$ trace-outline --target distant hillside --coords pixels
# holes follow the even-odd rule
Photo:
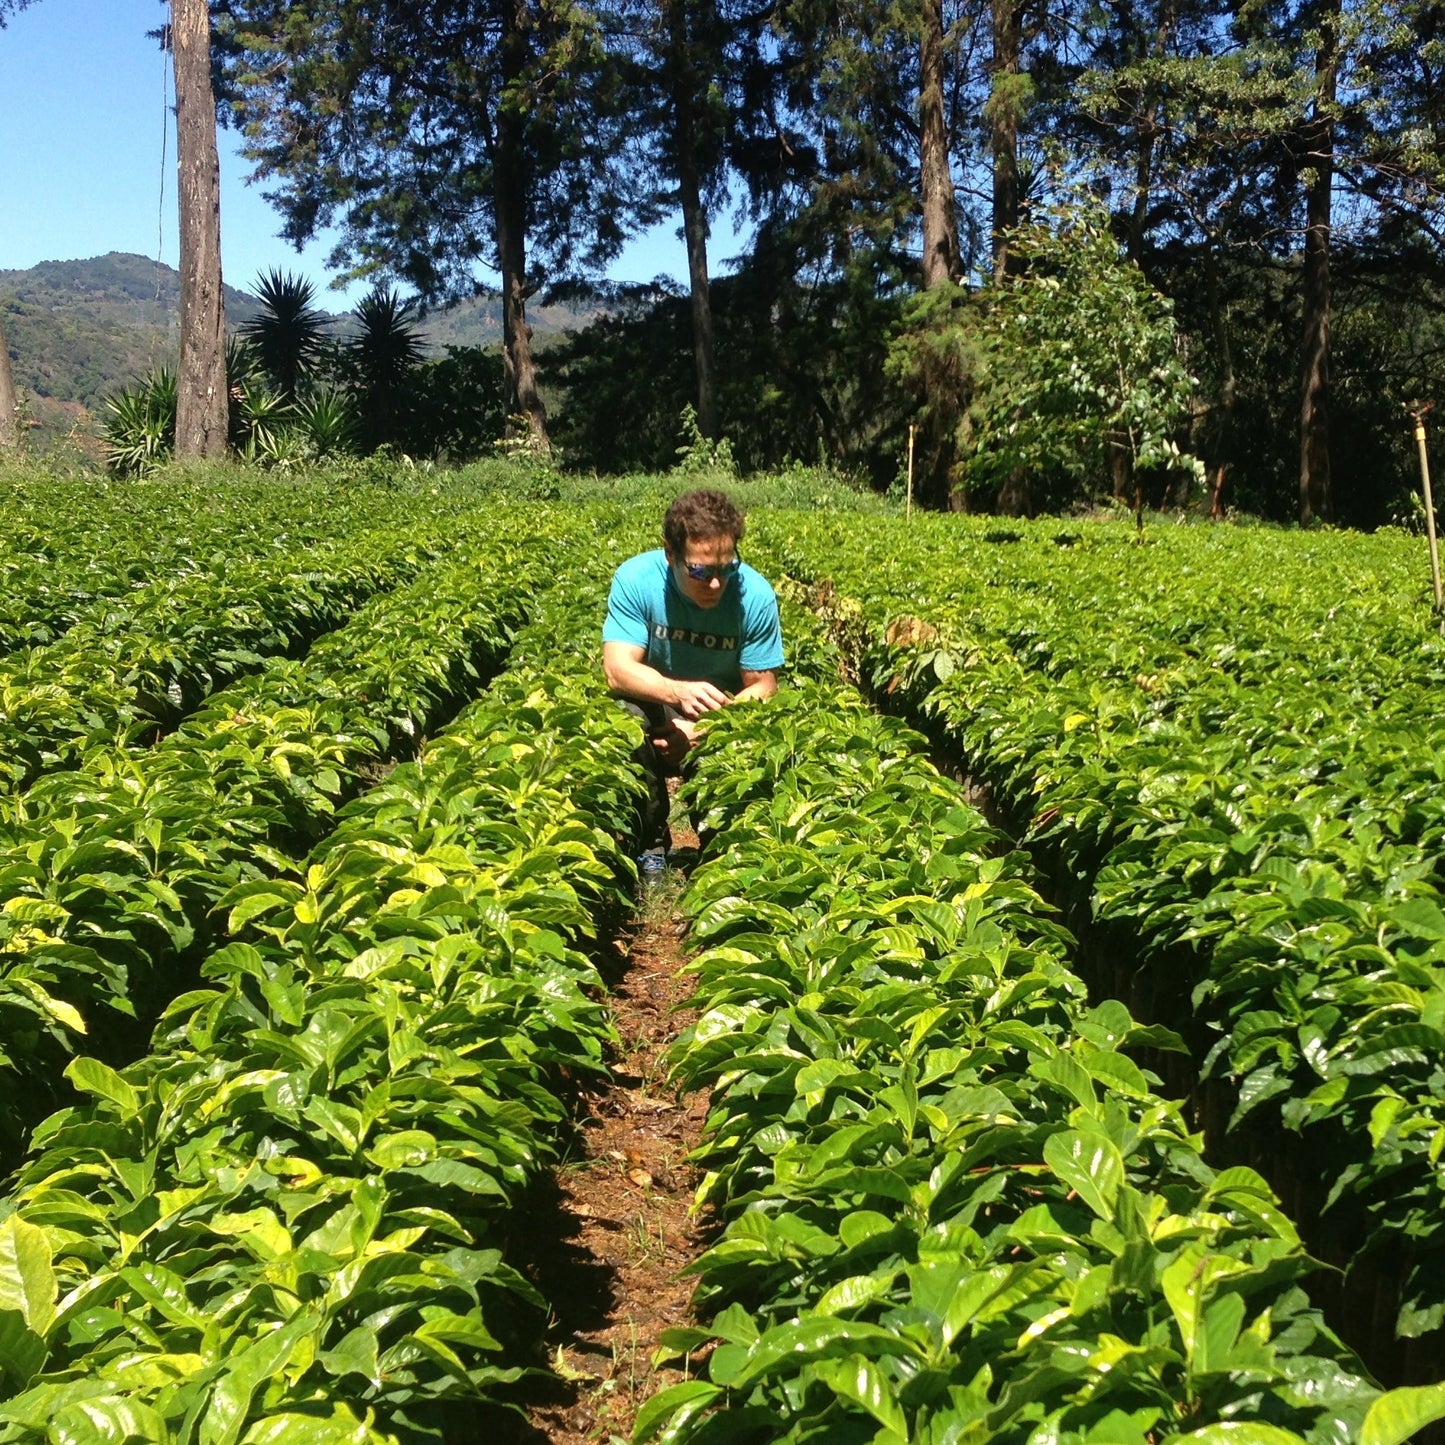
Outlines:
[[[43,262],[27,270],[0,270],[0,316],[13,360],[17,384],[31,394],[33,410],[47,435],[62,433],[77,424],[83,428],[103,409],[104,399],[158,365],[174,365],[178,355],[179,273],[173,268],[135,254],[112,253],[87,260]],[[502,335],[500,298],[484,296],[446,308],[426,317],[420,326],[429,351],[439,355],[446,347],[499,345]],[[538,341],[585,323],[587,312],[565,307],[534,307],[528,313]],[[253,295],[230,286],[224,289],[228,326],[234,328],[254,315],[259,304]],[[337,331],[345,332],[345,318],[336,316]]]
[[[114,253],[88,261],[46,262],[24,271],[0,271],[0,313],[14,362],[16,381],[38,400],[96,408],[105,397],[155,365],[173,363],[177,352],[178,272],[138,256]],[[255,300],[232,288],[226,288],[227,317],[234,325],[255,312]]]
[[[430,354],[441,355],[447,347],[500,346],[502,341],[502,310],[500,296],[489,295],[458,302],[429,314],[422,319],[420,326]],[[587,324],[597,313],[597,307],[545,306],[532,302],[527,308],[527,318],[537,342],[542,343]]]

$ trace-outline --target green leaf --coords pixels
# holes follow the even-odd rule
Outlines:
[[[1107,1090],[1134,1098],[1147,1098],[1150,1093],[1147,1081],[1139,1067],[1130,1059],[1123,1055],[1112,1052],[1099,1052],[1082,1056],[1081,1061],[1090,1076],[1105,1086]]]
[[[907,1421],[888,1378],[877,1364],[870,1359],[855,1359],[824,1361],[816,1367],[817,1378],[830,1387],[838,1395],[859,1405],[883,1426],[905,1441],[908,1437]]]
[[[354,1153],[359,1147],[360,1114],[357,1110],[316,1094],[307,1101],[304,1111],[305,1117],[319,1126],[349,1154]]]
[[[243,1445],[395,1445],[395,1437],[377,1432],[366,1422],[359,1420],[347,1405],[336,1403],[331,1417],[320,1417],[291,1412],[267,1416],[255,1422],[244,1436]]]
[[[1445,1382],[1426,1386],[1397,1388],[1382,1395],[1371,1404],[1362,1427],[1358,1445],[1402,1445],[1425,1426],[1445,1419]]]
[[[429,1316],[414,1333],[417,1338],[432,1341],[439,1341],[468,1346],[476,1350],[493,1351],[500,1349],[501,1345],[478,1318],[438,1309],[428,1311]]]
[[[1045,1142],[1043,1152],[1045,1160],[1056,1176],[1084,1201],[1101,1219],[1112,1219],[1114,1201],[1125,1179],[1124,1162],[1118,1148],[1110,1139],[1069,1129],[1052,1135]]]
[[[1445,914],[1438,904],[1425,898],[1412,898],[1398,905],[1391,912],[1391,918],[1406,931],[1416,937],[1431,940],[1445,939]]]
[[[437,1140],[432,1134],[419,1130],[404,1130],[379,1138],[366,1152],[366,1157],[382,1171],[418,1166],[437,1155]]]
[[[851,1276],[839,1281],[828,1288],[813,1307],[815,1313],[819,1315],[835,1315],[847,1313],[887,1293],[893,1281],[894,1273],[890,1271],[876,1275],[863,1275]]]
[[[644,1445],[675,1415],[672,1427],[663,1438],[665,1440],[675,1435],[686,1422],[692,1419],[723,1393],[721,1388],[706,1381],[694,1380],[672,1386],[653,1395],[638,1411],[634,1423],[632,1437],[633,1445]]]
[[[1187,1355],[1193,1366],[1196,1353],[1201,1354],[1200,1365],[1204,1365],[1203,1355],[1208,1348],[1200,1328],[1210,1289],[1215,1283],[1230,1276],[1248,1272],[1249,1266],[1241,1261],[1222,1254],[1205,1253],[1199,1246],[1184,1249],[1163,1271],[1160,1283],[1178,1325]]]
[[[65,1077],[81,1092],[107,1099],[116,1105],[123,1119],[128,1119],[134,1116],[139,1106],[139,1097],[135,1089],[113,1069],[98,1060],[84,1056],[73,1059],[65,1071]]]
[[[312,1309],[301,1309],[282,1326],[246,1345],[231,1356],[226,1369],[215,1385],[208,1408],[200,1423],[199,1438],[201,1445],[234,1445],[245,1425],[254,1393],[263,1383],[282,1371],[300,1342],[316,1331],[317,1319]]]
[[[889,1233],[894,1227],[894,1221],[879,1212],[868,1210],[859,1210],[845,1216],[839,1226],[839,1236],[845,1247],[852,1249],[876,1235]]]
[[[164,1423],[155,1410],[138,1401],[112,1396],[103,1396],[72,1404],[59,1412],[51,1423],[47,1437],[51,1445],[112,1445],[133,1440],[149,1442],[166,1440],[168,1436]]]
[[[1219,1445],[1306,1445],[1304,1437],[1276,1426],[1250,1421],[1216,1422],[1186,1434],[1172,1434],[1164,1438],[1162,1445]]]
[[[740,1386],[765,1377],[776,1370],[790,1374],[803,1364],[828,1358],[851,1358],[862,1353],[917,1355],[918,1344],[892,1330],[860,1321],[849,1321],[831,1317],[806,1316],[799,1320],[773,1326],[762,1335],[739,1372],[734,1383]]]
[[[712,1333],[722,1340],[748,1347],[759,1339],[759,1329],[755,1320],[739,1302],[729,1306],[713,1319],[711,1326]]]
[[[0,1375],[16,1389],[24,1389],[44,1365],[48,1352],[45,1340],[27,1325],[20,1311],[0,1308]]]
[[[238,933],[254,919],[292,904],[301,894],[300,886],[280,880],[271,880],[258,886],[232,908],[228,916],[227,931],[233,935]]]
[[[42,1338],[47,1334],[56,1317],[57,1284],[49,1239],[44,1230],[27,1222],[17,1215],[12,1215],[0,1222],[0,1310],[14,1311],[21,1317],[26,1327]]]
[[[1079,1104],[1089,1108],[1098,1101],[1088,1071],[1070,1054],[1059,1050],[1043,1061],[1035,1061],[1030,1071],[1055,1084]]]

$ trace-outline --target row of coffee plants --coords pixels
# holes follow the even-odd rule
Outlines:
[[[80,1046],[112,1063],[132,1057],[147,1025],[194,973],[195,964],[219,939],[218,900],[237,885],[287,873],[332,824],[336,806],[361,788],[370,769],[414,748],[416,738],[455,711],[504,654],[534,590],[546,583],[567,551],[592,534],[591,524],[553,525],[547,538],[532,537],[532,518],[491,518],[491,539],[424,569],[412,584],[377,597],[300,661],[278,660],[217,694],[180,728],[147,753],[92,749],[80,770],[49,774],[0,809],[0,1057],[13,1080],[5,1112],[5,1144],[12,1149],[26,1125],[55,1105],[64,1061]]]
[[[117,1072],[87,1058],[69,1070],[87,1101],[46,1121],[0,1222],[0,1287],[9,1287],[0,1348],[11,1396],[0,1406],[0,1442],[370,1445],[457,1437],[475,1428],[475,1407],[509,1389],[535,1351],[544,1302],[500,1252],[529,1181],[549,1157],[564,1112],[556,1088],[561,1071],[596,1071],[611,1028],[586,948],[601,919],[625,905],[633,870],[618,841],[636,815],[635,726],[603,697],[592,657],[599,595],[589,595],[583,638],[574,608],[541,606],[518,662],[419,755],[351,805],[299,875],[235,889],[226,899],[236,940],[207,958],[200,985],[171,1005],[150,1055]]]
[[[216,571],[242,561],[325,543],[365,527],[408,522],[426,514],[420,498],[399,492],[273,482],[261,476],[228,485],[215,481],[203,485],[173,479],[156,486],[115,485],[94,478],[83,484],[7,477],[0,489],[0,652],[53,642],[81,618],[96,614],[105,603],[161,577]]]
[[[266,656],[294,655],[341,622],[370,597],[407,579],[454,543],[455,526],[445,535],[415,526],[368,531],[340,542],[249,562],[229,562],[223,571],[164,576],[80,620],[56,643],[15,653],[0,663],[0,783],[23,788],[44,770],[75,765],[89,747],[141,742],[170,729],[211,692],[260,665]]]
[[[1445,1409],[1445,1388],[1380,1394],[1322,1324],[1298,1282],[1316,1267],[1263,1180],[1250,1169],[1210,1170],[1180,1112],[1132,1056],[1141,1046],[1178,1046],[1163,1030],[1139,1028],[1117,1001],[1090,1008],[1065,958],[1069,942],[1033,889],[1022,855],[1005,853],[961,792],[922,757],[923,739],[839,687],[807,686],[764,707],[731,710],[710,724],[692,793],[712,840],[683,900],[692,920],[699,1017],[674,1050],[675,1076],[687,1087],[713,1086],[700,1194],[727,1226],[695,1267],[709,1326],[670,1335],[677,1351],[707,1349],[707,1376],[663,1391],[638,1415],[637,1442],[810,1442],[1193,1445],[1397,1445]]]
[[[1057,524],[1002,545],[978,528],[932,532],[888,561],[798,528],[782,543],[797,571],[864,599],[847,623],[882,688],[899,692],[983,780],[1064,892],[1084,901],[1098,925],[1096,982],[1193,1035],[1204,1071],[1229,1082],[1203,1094],[1212,1138],[1269,1170],[1318,1249],[1352,1269],[1341,1320],[1377,1365],[1422,1380],[1445,1374],[1445,1174],[1445,881],[1439,865],[1445,830],[1445,731],[1438,704],[1445,660],[1405,565],[1419,566],[1405,539],[1170,533],[1143,549],[1124,544],[1118,529],[1077,529],[1069,549],[1058,546]],[[914,647],[906,658],[884,642],[889,625]]]

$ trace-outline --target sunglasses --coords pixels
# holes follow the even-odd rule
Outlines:
[[[690,579],[698,583],[709,582],[715,579],[727,582],[737,575],[741,565],[739,559],[735,558],[731,561],[720,565],[683,563],[683,568]]]

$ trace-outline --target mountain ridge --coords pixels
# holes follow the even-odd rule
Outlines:
[[[93,258],[45,261],[24,269],[0,270],[0,316],[18,384],[28,395],[32,415],[43,440],[93,428],[108,398],[159,365],[175,366],[179,349],[179,273],[173,267],[133,253],[111,252]],[[419,320],[426,354],[441,355],[448,346],[499,346],[502,335],[500,296],[484,294],[434,311]],[[528,316],[539,341],[584,324],[596,311],[583,306],[530,306]],[[228,329],[233,330],[259,312],[260,300],[243,289],[226,284],[224,294]],[[347,313],[326,312],[339,336],[346,334]]]

